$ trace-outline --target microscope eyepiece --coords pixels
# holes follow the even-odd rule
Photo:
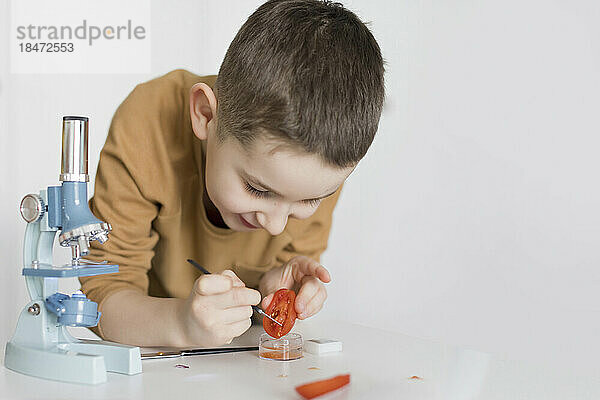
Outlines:
[[[59,179],[64,182],[89,182],[88,169],[88,118],[80,116],[64,116],[62,126],[62,146],[61,173]]]
[[[86,122],[88,121],[88,117],[78,116],[64,116],[63,119],[63,121],[74,120],[84,121]]]

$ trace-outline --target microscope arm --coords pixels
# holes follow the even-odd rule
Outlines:
[[[52,251],[55,237],[57,233],[56,229],[49,228],[47,224],[47,218],[45,215],[41,220],[27,224],[24,241],[23,256],[23,267],[36,267],[40,268],[47,267],[51,267],[53,262],[53,255]],[[26,284],[31,300],[43,300],[57,291],[57,284],[56,279],[46,280],[37,276],[25,276]],[[40,194],[44,197],[45,189]]]

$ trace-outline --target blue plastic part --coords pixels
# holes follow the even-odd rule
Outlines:
[[[62,186],[51,186],[47,188],[48,215],[48,227],[60,229],[62,224],[62,215],[61,211],[62,203]]]
[[[61,293],[55,293],[47,298],[45,302],[46,309],[57,316],[57,321],[60,325],[89,327],[97,325],[101,314],[97,309],[97,303],[90,300],[82,293],[75,294],[71,297]]]
[[[56,293],[46,298],[45,303],[46,308],[55,315],[60,316],[66,309],[61,302],[64,300],[69,299],[69,296],[61,293]]]
[[[102,222],[93,215],[89,209],[87,201],[87,182],[69,182],[62,182],[62,232],[69,232],[81,226],[92,224],[99,224]]]
[[[115,273],[119,272],[118,264],[102,264],[100,265],[83,265],[77,268],[43,268],[42,265],[37,268],[23,268],[22,275],[27,276],[50,277],[58,278],[92,276],[110,273]]]

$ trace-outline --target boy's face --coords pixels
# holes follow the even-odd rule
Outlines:
[[[336,168],[323,163],[320,156],[284,147],[277,147],[276,143],[263,137],[257,137],[249,148],[244,148],[235,138],[229,138],[220,144],[216,136],[214,123],[209,125],[209,133],[205,144],[206,156],[206,191],[229,228],[236,231],[249,231],[257,229],[265,229],[272,235],[278,235],[283,231],[289,218],[305,219],[309,217],[316,211],[321,200],[335,192],[350,174],[355,166],[344,168]]]

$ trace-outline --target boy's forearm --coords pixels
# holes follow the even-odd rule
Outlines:
[[[145,295],[135,290],[123,290],[110,295],[103,303],[101,320],[100,325],[106,340],[137,346],[154,347],[164,346],[175,347],[185,347],[179,314],[185,300],[174,298],[158,298]]]

